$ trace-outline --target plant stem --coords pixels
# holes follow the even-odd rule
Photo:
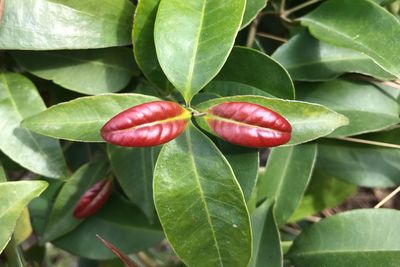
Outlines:
[[[257,35],[263,37],[278,41],[284,43],[286,43],[288,40],[284,38],[277,36],[266,33],[260,32],[258,32]]]
[[[398,193],[400,192],[400,186],[398,187],[392,192],[382,200],[376,205],[375,204],[374,208],[380,208],[382,206],[388,201],[392,198]]]
[[[280,10],[280,14],[284,14],[285,12],[286,0],[281,0]]]
[[[366,140],[362,139],[347,137],[338,137],[334,139],[352,142],[364,144],[379,146],[384,147],[392,148],[396,148],[396,149],[400,148],[400,145],[386,143],[382,142]]]
[[[285,11],[280,14],[284,15],[286,17],[291,14],[297,11],[314,4],[319,2],[323,0],[311,0],[306,2],[305,2],[299,5]]]
[[[253,46],[254,42],[257,32],[257,28],[261,17],[261,13],[257,15],[257,16],[252,23],[250,27],[248,36],[246,44],[246,48],[247,47],[251,48]]]

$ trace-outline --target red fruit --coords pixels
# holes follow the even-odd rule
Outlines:
[[[165,101],[155,101],[132,107],[118,114],[106,123],[101,130],[101,135],[105,141],[109,142],[116,145],[131,147],[139,147],[156,146],[167,142],[179,136],[184,130],[191,116],[191,113],[178,104],[173,102]]]
[[[109,179],[103,180],[97,183],[92,187],[84,193],[84,194],[80,199],[77,204],[73,214],[76,219],[82,219],[90,216],[97,212],[100,208],[104,206],[110,195],[112,187],[112,181]]]
[[[290,140],[292,128],[289,122],[279,114],[269,109],[259,105],[245,102],[225,102],[212,107],[207,112],[208,114],[205,119],[212,130],[223,139],[227,141],[238,145],[250,147],[271,147],[281,145],[286,143]]]

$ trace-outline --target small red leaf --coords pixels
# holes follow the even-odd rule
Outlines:
[[[109,179],[103,180],[97,183],[84,193],[84,194],[80,199],[77,204],[73,214],[76,219],[82,219],[90,216],[97,212],[101,208],[102,208],[108,199],[110,195],[112,187],[112,181]]]
[[[98,235],[96,235],[99,240],[111,251],[117,256],[119,257],[124,264],[128,267],[139,267],[139,265],[126,255],[120,250],[112,244],[104,239]]]
[[[271,147],[281,145],[286,143],[290,140],[292,128],[289,122],[279,114],[269,109],[259,105],[245,102],[225,102],[212,107],[207,112],[206,120],[211,129],[219,136],[223,139],[227,141],[238,145],[250,147]]]
[[[191,116],[191,113],[178,104],[173,102],[165,101],[156,101],[132,107],[118,114],[106,123],[101,130],[101,135],[105,141],[109,142],[116,145],[131,147],[139,147],[156,146],[167,142],[179,136],[184,130]]]

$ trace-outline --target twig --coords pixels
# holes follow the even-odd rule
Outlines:
[[[263,37],[267,38],[281,42],[286,43],[288,40],[284,38],[277,36],[266,33],[260,32],[258,32],[257,35]]]
[[[246,46],[251,48],[253,46],[254,42],[257,32],[258,25],[261,17],[262,15],[262,13],[259,13],[252,23],[250,27],[248,36],[246,44]]]
[[[305,2],[299,5],[285,11],[281,13],[282,15],[286,17],[293,13],[298,11],[304,8],[319,2],[323,0],[311,0],[306,2]]]
[[[386,143],[382,142],[366,140],[362,139],[347,137],[338,137],[334,139],[352,142],[364,144],[379,146],[384,147],[392,148],[396,148],[396,149],[400,148],[400,145]]]
[[[392,192],[376,205],[375,204],[374,208],[380,208],[382,206],[388,201],[396,195],[396,194],[400,192],[400,186],[398,187]]]
[[[297,235],[296,236],[300,234],[301,232],[301,231],[288,226],[283,226],[281,229],[286,232],[293,235]]]
[[[280,10],[280,14],[284,14],[285,12],[286,0],[281,0]]]
[[[394,81],[380,81],[381,84],[397,89],[399,89],[400,91],[400,84],[398,82]]]

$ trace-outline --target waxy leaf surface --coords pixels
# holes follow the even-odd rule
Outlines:
[[[246,7],[241,27],[242,29],[251,23],[252,21],[263,8],[267,5],[268,1],[269,0],[246,0]]]
[[[116,145],[130,147],[144,147],[161,145],[179,136],[184,130],[191,116],[191,112],[185,109],[177,103],[168,101],[156,101],[132,107],[120,113],[111,119],[102,127],[101,132],[102,138],[108,142]]]
[[[157,14],[154,31],[154,37],[158,60],[164,72],[173,85],[181,92],[186,102],[190,102],[193,96],[205,86],[219,72],[227,58],[232,48],[237,33],[241,24],[246,2],[245,0],[204,0],[192,1],[170,0],[161,0]]]
[[[120,112],[134,106],[144,103],[158,100],[158,98],[150,96],[135,94],[107,94],[97,96],[83,97],[53,106],[41,113],[26,120],[21,124],[26,128],[38,133],[56,138],[65,139],[74,141],[95,142],[101,142],[103,141],[100,135],[100,129],[107,121]]]
[[[131,44],[131,37],[130,30],[132,23],[134,6],[129,0],[103,0],[100,6],[97,0],[71,0],[67,1],[63,0],[13,0],[11,1],[6,1],[4,13],[0,29],[0,49],[35,50],[83,49],[90,48],[98,48],[125,45]]]
[[[164,146],[161,151],[155,168],[154,185],[154,198],[157,212],[166,235],[174,249],[185,264],[192,266],[217,266],[242,267],[248,264],[251,254],[251,232],[248,212],[242,193],[231,168],[212,141],[191,124],[181,136]]]

